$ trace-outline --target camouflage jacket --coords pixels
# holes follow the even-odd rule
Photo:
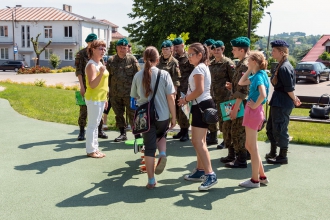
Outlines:
[[[180,82],[179,91],[186,93],[188,89],[188,79],[190,75],[194,68],[195,67],[191,64],[190,63],[188,58],[188,54],[189,53],[185,52],[181,56],[177,54],[175,56],[179,63],[179,67],[181,76],[179,79]]]
[[[110,97],[128,97],[130,96],[131,86],[133,79],[134,75],[140,70],[138,63],[136,59],[133,55],[129,54],[128,54],[123,58],[122,59],[117,55],[115,55],[109,58],[107,62],[106,67],[110,75],[109,76],[109,86],[110,90],[109,93]]]
[[[230,91],[229,91],[225,88],[226,82],[232,82],[233,77],[234,73],[234,64],[232,60],[224,56],[220,61],[216,61],[216,59],[212,60],[209,67],[211,75],[211,94],[214,100],[222,102],[228,100],[230,93]]]
[[[232,85],[232,94],[230,97],[230,99],[234,99],[239,98],[243,100],[244,100],[247,98],[249,90],[249,87],[247,86],[242,86],[238,85],[238,83],[243,74],[247,71],[248,67],[247,61],[248,63],[248,58],[246,57],[239,61],[236,67],[235,68],[234,77],[233,75],[233,80],[231,81]]]
[[[180,86],[180,82],[179,79],[181,76],[180,72],[179,65],[178,61],[171,55],[170,58],[166,59],[165,60],[163,56],[160,57],[159,62],[157,66],[157,68],[164,70],[166,70],[170,75],[172,79],[174,86]]]
[[[83,84],[86,89],[85,71],[86,64],[87,64],[89,60],[88,58],[87,47],[83,49],[82,49],[76,54],[75,59],[75,65],[76,71],[75,73],[77,77],[80,75],[82,76]]]

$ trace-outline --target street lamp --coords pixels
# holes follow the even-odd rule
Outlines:
[[[267,49],[266,58],[268,62],[269,55],[269,51],[270,37],[271,31],[272,17],[270,12],[266,12],[270,17],[269,33],[268,38],[267,45]]]
[[[14,27],[14,15],[13,8],[12,8],[8,6],[6,6],[7,8],[11,10],[12,14],[12,24],[13,38],[13,46],[14,60],[16,60],[16,53],[14,47],[15,49],[15,42]]]

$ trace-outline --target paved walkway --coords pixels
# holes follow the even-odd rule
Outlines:
[[[87,158],[85,154],[85,142],[76,141],[78,131],[76,126],[66,125],[36,120],[20,115],[12,109],[7,100],[0,99],[0,182],[0,219],[161,219],[306,219],[329,219],[329,210],[330,193],[329,186],[330,178],[328,166],[330,148],[313,146],[290,144],[289,165],[279,166],[265,164],[265,169],[271,182],[268,186],[257,189],[245,189],[237,186],[239,182],[250,177],[250,163],[247,169],[227,169],[218,159],[227,154],[226,150],[217,150],[215,146],[209,147],[213,168],[218,177],[219,183],[208,192],[197,192],[198,184],[183,180],[183,176],[195,167],[195,152],[190,142],[183,143],[169,139],[168,144],[168,163],[163,173],[156,177],[159,186],[153,190],[146,190],[147,175],[138,171],[142,154],[134,154],[132,148],[121,143],[115,143],[111,141],[119,134],[114,131],[107,131],[110,140],[100,140],[100,148],[108,156],[101,159]],[[261,156],[269,150],[269,143],[259,142]]]

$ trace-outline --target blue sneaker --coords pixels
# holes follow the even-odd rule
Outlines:
[[[195,168],[190,175],[185,175],[184,178],[185,180],[192,181],[202,182],[204,178],[204,173],[205,175],[204,171],[199,170],[196,168]]]
[[[216,174],[209,174],[204,176],[204,180],[202,184],[198,188],[199,191],[203,191],[207,190],[219,182],[217,180]]]

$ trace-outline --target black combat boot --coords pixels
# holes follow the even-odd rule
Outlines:
[[[82,141],[85,140],[85,130],[83,126],[80,126],[80,129],[79,134],[77,139],[78,141]]]
[[[208,138],[206,142],[207,142],[207,146],[208,145],[218,144],[217,131],[213,132],[210,132],[209,138]]]
[[[120,128],[120,136],[118,136],[117,139],[116,137],[114,141],[117,142],[126,141],[127,139],[125,127],[121,127],[123,128]]]
[[[189,137],[188,128],[183,128],[181,129],[182,133],[182,137],[180,139],[181,142],[185,142],[189,140]]]
[[[268,164],[288,164],[287,151],[287,149],[280,149],[279,155],[274,158],[268,158],[267,161]]]
[[[103,121],[102,118],[98,127],[98,138],[107,139],[108,139],[108,137],[105,132],[104,132],[102,128],[103,126]]]
[[[265,159],[274,158],[277,156],[277,152],[276,151],[277,147],[276,144],[272,143],[271,144],[270,152],[265,155]]]
[[[183,135],[182,130],[184,129],[180,128],[180,130],[177,134],[173,135],[173,139],[181,139],[182,135]]]
[[[225,145],[223,140],[222,143],[221,142],[218,146],[217,144],[217,149],[223,149],[227,147]]]
[[[234,149],[231,145],[229,148],[228,146],[228,156],[224,157],[222,157],[220,158],[220,162],[225,163],[231,162],[235,160],[236,158]]]
[[[247,151],[245,149],[243,152],[239,152],[237,157],[234,161],[226,163],[225,166],[225,167],[232,168],[247,168],[247,163],[246,159],[247,155]]]
[[[248,150],[247,151],[247,160],[251,160],[251,156]]]

